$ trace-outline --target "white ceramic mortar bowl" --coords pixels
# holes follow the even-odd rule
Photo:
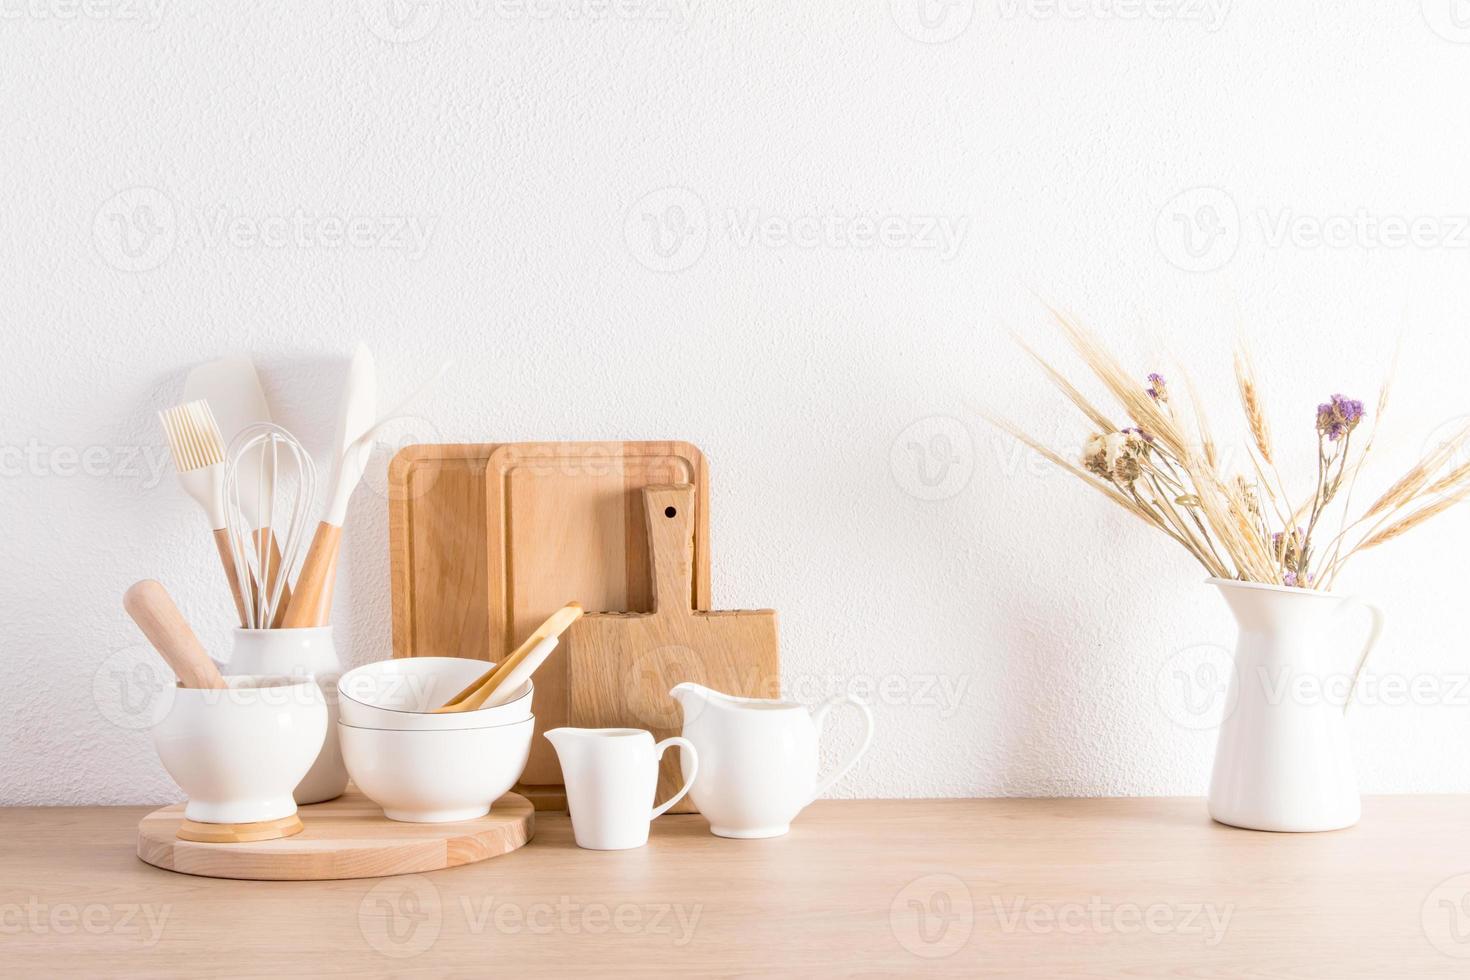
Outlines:
[[[323,745],[328,723],[327,703],[315,680],[307,676],[239,675],[227,677],[228,690],[177,689],[170,712],[153,728],[154,744],[163,766],[188,797],[185,818],[206,823],[249,823],[287,817],[297,811],[292,792],[311,767]]]

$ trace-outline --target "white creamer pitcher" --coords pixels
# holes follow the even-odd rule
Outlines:
[[[870,744],[875,726],[867,704],[846,694],[833,697],[812,710],[795,701],[745,698],[727,695],[687,681],[674,687],[670,693],[680,704],[683,712],[683,736],[698,748],[698,770],[689,793],[715,835],[732,838],[761,838],[785,835],[793,818],[839,779],[858,761]],[[859,747],[826,778],[818,782],[818,745],[827,711],[841,703],[854,704],[864,716],[865,730]]]
[[[698,770],[698,750],[686,739],[677,736],[655,743],[650,732],[639,729],[592,729],[561,727],[543,734],[554,745],[564,779],[575,840],[579,847],[598,850],[615,850],[641,847],[648,842],[650,823],[683,798]],[[690,771],[682,787],[664,803],[654,806],[661,757],[668,748],[679,746]]]

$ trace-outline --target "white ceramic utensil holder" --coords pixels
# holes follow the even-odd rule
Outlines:
[[[303,805],[327,801],[342,795],[348,782],[348,774],[342,758],[337,726],[339,715],[337,682],[343,672],[335,650],[331,626],[284,629],[235,629],[232,655],[226,669],[226,674],[262,674],[312,676],[321,689],[328,711],[327,733],[316,761],[296,788],[294,795],[296,802]]]

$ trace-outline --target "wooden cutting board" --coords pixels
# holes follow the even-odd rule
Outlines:
[[[487,577],[488,561],[485,528],[486,465],[496,444],[411,445],[398,452],[390,463],[388,481],[393,656],[456,656],[487,660],[503,644],[491,636]]]
[[[138,827],[137,854],[142,861],[167,870],[208,877],[259,880],[317,880],[374,877],[432,871],[479,861],[515,851],[534,835],[534,813],[529,801],[511,792],[498,800],[486,816],[473,820],[436,824],[405,823],[387,819],[380,808],[351,786],[345,794],[334,801],[298,808],[305,830],[291,837],[250,843],[214,844],[178,840],[175,835],[183,819],[183,803],[167,807],[145,815]]]
[[[696,609],[710,606],[708,479],[704,455],[690,443],[671,441],[652,442],[550,442],[406,447],[394,459],[389,473],[394,656],[445,655],[497,660],[516,648],[542,620],[568,601],[577,601],[590,611],[646,611],[653,607],[641,490],[651,484],[686,483],[695,486],[693,579],[687,591]],[[562,782],[554,751],[540,733],[567,723],[567,660],[559,648],[535,674],[537,731],[521,790],[538,805],[558,806],[556,794],[539,790]]]
[[[678,683],[691,680],[730,695],[769,698],[780,696],[777,618],[774,610],[700,612],[690,605],[692,562],[696,538],[695,487],[686,484],[647,487],[642,494],[655,593],[652,613],[586,614],[565,634],[570,690],[570,724],[579,727],[629,727],[649,729],[657,740],[679,734],[682,727],[681,708],[667,693]],[[661,763],[657,801],[668,799],[683,783],[677,752],[669,751]],[[696,812],[687,796],[670,812]]]

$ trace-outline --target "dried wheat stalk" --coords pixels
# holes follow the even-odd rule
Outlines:
[[[1470,445],[1470,425],[1428,453],[1355,520],[1348,519],[1353,489],[1376,436],[1377,422],[1388,402],[1389,383],[1383,386],[1366,443],[1354,452],[1353,435],[1366,414],[1361,403],[1336,394],[1317,408],[1318,474],[1314,492],[1298,506],[1292,506],[1279,471],[1264,401],[1249,351],[1238,350],[1234,363],[1236,385],[1251,443],[1247,450],[1257,482],[1222,472],[1219,452],[1198,393],[1185,375],[1193,424],[1186,424],[1163,377],[1151,373],[1145,386],[1114,357],[1095,336],[1066,314],[1052,310],[1065,341],[1134,424],[1121,430],[1064,375],[1023,342],[1017,340],[1044,373],[1097,431],[1088,441],[1080,466],[1062,457],[1009,421],[991,416],[994,424],[1185,547],[1213,576],[1306,588],[1328,588],[1348,558],[1405,534],[1470,497],[1470,461],[1450,465],[1460,451]],[[1328,510],[1343,510],[1339,533],[1318,554],[1315,539]]]

